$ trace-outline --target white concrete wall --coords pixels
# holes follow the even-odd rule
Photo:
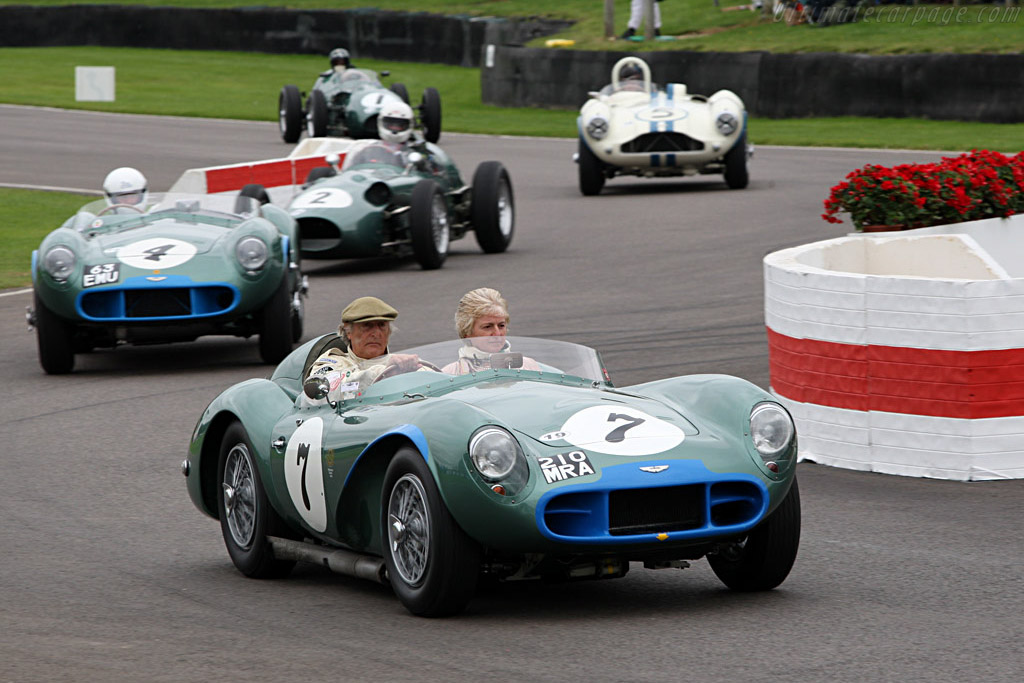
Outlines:
[[[766,327],[786,339],[839,344],[843,347],[809,344],[813,352],[859,353],[858,360],[838,367],[835,359],[802,357],[799,370],[786,369],[788,381],[806,374],[809,383],[823,381],[813,373],[815,362],[865,376],[838,378],[866,388],[866,402],[899,405],[898,395],[885,393],[891,383],[872,374],[893,367],[892,354],[906,353],[913,365],[916,349],[925,360],[910,375],[918,385],[926,386],[933,376],[967,378],[947,380],[951,393],[973,396],[1000,383],[995,393],[1010,397],[1001,408],[1015,414],[969,419],[908,412],[848,409],[802,401],[777,393],[796,416],[802,458],[838,466],[897,474],[968,480],[1024,477],[1024,398],[1014,403],[1019,383],[1012,380],[1024,370],[1016,350],[1024,350],[1024,214],[1008,220],[998,219],[904,232],[857,234],[775,252],[764,258]],[[1001,368],[957,367],[962,364],[975,365],[978,354],[937,354],[933,351],[972,352],[998,351],[1013,364],[1000,380]],[[882,364],[863,359],[889,354]],[[773,347],[773,365],[783,356]],[[997,378],[978,385],[981,375]]]

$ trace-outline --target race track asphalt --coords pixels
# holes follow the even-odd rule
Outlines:
[[[457,618],[431,622],[409,616],[388,589],[304,564],[286,581],[245,580],[230,564],[217,523],[191,507],[179,469],[194,423],[210,398],[234,382],[268,374],[251,339],[211,338],[189,344],[122,348],[79,357],[75,374],[53,378],[42,373],[23,315],[30,293],[0,291],[0,441],[5,445],[0,467],[0,681],[278,681],[283,679],[361,681],[823,681],[1017,681],[1022,670],[1024,481],[967,484],[845,471],[806,463],[799,466],[804,524],[800,556],[787,582],[768,594],[726,592],[703,561],[684,571],[635,568],[623,580],[559,585],[511,584],[486,590]],[[394,347],[448,339],[456,300],[480,285],[499,288],[510,301],[513,334],[558,338],[597,347],[619,386],[680,374],[721,372],[769,385],[760,258],[780,248],[841,235],[848,226],[831,226],[818,217],[829,187],[859,165],[936,159],[936,154],[886,151],[758,148],[748,190],[730,191],[717,176],[659,181],[613,179],[600,197],[582,198],[576,187],[573,140],[521,139],[445,134],[441,141],[468,178],[479,161],[498,158],[510,169],[518,210],[515,239],[506,255],[482,255],[471,236],[456,243],[443,270],[423,273],[413,261],[305,261],[311,279],[306,338],[333,328],[344,305],[357,296],[376,294],[400,310]],[[152,191],[166,190],[185,168],[285,155],[274,124],[131,116],[0,106],[0,184],[95,189],[113,166],[136,165],[150,177]]]

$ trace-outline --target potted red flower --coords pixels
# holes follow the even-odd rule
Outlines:
[[[822,218],[830,223],[842,223],[837,214],[847,212],[857,230],[886,229],[890,230],[923,227],[996,217],[1004,217],[1024,212],[1024,152],[1009,156],[986,150],[975,150],[967,154],[944,158],[939,163],[899,165],[891,168],[870,164],[849,174],[845,181],[833,187],[830,196],[825,200]]]

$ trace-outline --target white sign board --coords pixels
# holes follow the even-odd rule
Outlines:
[[[75,91],[76,101],[115,101],[115,67],[75,66]]]

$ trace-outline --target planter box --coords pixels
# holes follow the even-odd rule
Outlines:
[[[896,474],[963,480],[1024,478],[1024,214],[1007,219],[995,219],[902,232],[852,235],[775,252],[764,258],[765,304],[772,391],[788,406],[797,422],[801,458],[837,466]]]

